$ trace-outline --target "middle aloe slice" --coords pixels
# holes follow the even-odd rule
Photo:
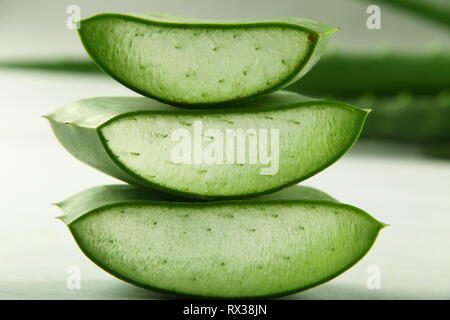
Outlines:
[[[172,107],[143,97],[115,97],[86,99],[68,105],[47,116],[58,139],[76,158],[102,171],[131,184],[158,189],[167,192],[184,196],[209,199],[220,198],[236,198],[270,192],[299,182],[322,170],[340,158],[357,140],[368,112],[340,102],[307,98],[294,93],[280,92],[241,106],[239,109],[207,110],[189,110]]]

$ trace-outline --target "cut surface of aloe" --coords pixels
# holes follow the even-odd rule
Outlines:
[[[240,102],[275,91],[297,80],[309,70],[319,58],[329,37],[336,30],[317,22],[298,18],[283,18],[272,20],[213,21],[158,15],[101,14],[82,20],[79,34],[85,48],[92,58],[103,70],[125,86],[141,94],[167,103],[189,106],[206,106],[233,101]]]
[[[142,287],[180,294],[205,297],[244,298],[278,296],[304,290],[332,279],[352,266],[366,254],[384,225],[361,210],[351,206],[338,203],[322,192],[308,187],[295,186],[273,194],[248,200],[237,200],[210,202],[190,202],[125,185],[113,185],[92,188],[84,191],[59,204],[64,213],[61,219],[66,223],[82,251],[97,265],[119,278]]]
[[[294,93],[279,92],[245,105],[238,109],[208,110],[190,110],[173,107],[142,97],[117,97],[88,99],[69,104],[47,116],[55,134],[64,147],[78,159],[100,170],[126,182],[188,197],[211,198],[243,197],[270,192],[306,179],[333,163],[353,145],[360,133],[368,112],[340,102],[310,99]]]

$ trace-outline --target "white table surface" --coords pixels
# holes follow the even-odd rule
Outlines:
[[[57,208],[50,205],[88,187],[117,181],[79,162],[66,152],[55,139],[45,119],[39,117],[64,104],[78,99],[95,96],[135,94],[107,77],[0,70],[0,163],[1,167],[0,206],[0,299],[153,299],[170,297],[133,286],[116,279],[95,266],[80,252],[63,223],[53,217],[60,214]],[[382,231],[373,248],[363,260],[339,277],[321,286],[286,298],[293,299],[450,299],[450,161],[424,158],[415,148],[361,141],[346,156],[329,168],[303,183],[324,190],[343,202],[359,206],[390,226]],[[68,266],[79,266],[81,273],[81,290],[71,290],[66,287]],[[367,268],[373,265],[378,266],[381,272],[381,289],[368,290],[366,283],[368,277]]]

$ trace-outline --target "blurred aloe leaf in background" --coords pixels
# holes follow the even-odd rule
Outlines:
[[[43,60],[35,59],[37,60],[8,60],[0,61],[0,68],[11,69],[20,69],[42,71],[60,72],[64,72],[87,73],[98,74],[102,72],[94,63],[89,60],[85,59],[65,59]]]
[[[414,53],[404,53],[384,51],[379,53],[369,54],[336,52],[325,55],[319,63],[301,80],[289,86],[290,90],[313,96],[351,97],[357,97],[369,93],[376,95],[390,95],[405,91],[409,91],[414,94],[435,94],[450,88],[450,51],[435,50],[430,52]]]

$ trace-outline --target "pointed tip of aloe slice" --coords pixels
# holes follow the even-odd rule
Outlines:
[[[58,202],[56,203],[52,203],[50,204],[59,208],[62,208],[63,203],[62,202]]]
[[[380,230],[384,229],[385,228],[390,226],[390,225],[379,221],[380,226]]]
[[[58,202],[56,203],[51,203],[51,205],[55,206],[62,210],[62,208],[63,202]],[[64,214],[59,216],[54,217],[55,219],[65,222],[64,219]]]
[[[326,30],[324,34],[326,35],[330,35],[340,30],[340,28],[338,27],[331,27]]]

